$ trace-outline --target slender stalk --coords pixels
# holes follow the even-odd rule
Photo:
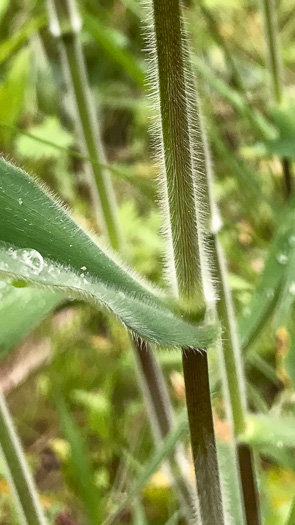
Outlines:
[[[154,0],[154,19],[157,53],[159,99],[161,117],[161,128],[165,182],[164,188],[167,210],[168,224],[172,254],[171,259],[175,262],[171,269],[178,295],[186,310],[196,311],[196,304],[201,312],[205,305],[200,272],[201,260],[199,245],[199,233],[197,223],[197,212],[195,190],[192,175],[192,154],[189,136],[189,120],[186,97],[185,74],[185,58],[182,46],[182,39],[183,29],[178,1],[170,0],[166,2],[159,0]]]
[[[198,490],[203,523],[217,524],[222,523],[222,514],[219,513],[222,506],[222,500],[214,432],[210,393],[207,352],[203,349],[183,348],[183,366],[186,390],[186,397],[188,409],[189,422],[191,431],[191,439],[195,470],[197,474]],[[212,482],[215,486],[211,486]]]
[[[256,484],[253,484],[253,454],[250,448],[245,444],[239,442],[238,449],[238,453],[239,461],[241,468],[241,476],[242,488],[244,496],[245,502],[246,519],[248,524],[255,525],[260,525],[261,521],[259,505],[259,498]]]
[[[213,193],[213,176],[209,149],[196,93],[194,87],[192,74],[188,73],[188,77],[192,83],[192,87],[188,90],[191,110],[194,116],[191,132],[195,142],[199,144],[200,154],[196,161],[199,168],[197,174],[196,185],[201,188],[201,201],[199,205],[203,207],[203,214],[204,240],[213,270],[212,274],[214,278],[217,301],[213,307],[221,324],[223,332],[219,350],[221,364],[222,378],[228,420],[233,423],[234,438],[238,440],[245,430],[245,418],[247,407],[245,381],[243,370],[242,359],[230,289],[228,285],[226,262],[218,236],[222,225],[218,210]],[[239,463],[238,472],[243,493],[245,515],[246,521],[248,516],[248,510],[245,506],[249,504],[242,482],[242,466],[236,449],[235,454],[235,460]],[[254,491],[256,486],[254,466],[249,459],[248,482]],[[260,519],[257,505],[257,523]],[[251,525],[251,521],[246,524]]]
[[[195,160],[199,168],[196,180],[196,185],[201,188],[201,201],[199,205],[203,207],[203,214],[204,240],[213,270],[211,270],[215,284],[215,291],[217,299],[212,309],[216,311],[223,330],[222,340],[219,346],[219,353],[221,365],[223,389],[225,397],[228,421],[233,423],[234,438],[238,440],[245,430],[245,418],[247,407],[245,381],[243,370],[241,351],[230,290],[228,284],[226,262],[218,236],[222,225],[218,210],[213,193],[213,175],[211,165],[210,154],[206,136],[203,125],[201,113],[193,82],[192,88],[188,90],[191,110],[194,116],[191,132],[195,142],[199,142],[199,158]],[[256,485],[254,469],[254,465],[249,461],[249,471],[248,482],[252,487],[253,492]],[[239,455],[235,450],[235,460],[240,464],[237,468],[242,490],[244,489],[241,479],[242,475]],[[243,491],[245,517],[247,521],[248,513],[246,507],[248,503],[247,495]],[[188,77],[192,83],[193,76],[190,72]],[[261,517],[257,512],[257,523]],[[248,521],[246,525],[252,525]]]
[[[261,5],[266,45],[267,49],[269,73],[270,73],[271,85],[274,99],[277,105],[282,104],[283,94],[282,71],[282,66],[279,47],[277,15],[275,3],[275,0],[261,0]],[[284,175],[286,196],[288,197],[292,191],[293,185],[290,159],[285,158],[281,159],[283,175]]]
[[[14,428],[2,391],[0,389],[0,447],[7,470],[9,480],[17,502],[18,502],[17,509],[19,513],[20,523],[26,525],[46,525],[47,521],[45,518],[34,483],[26,463],[25,457],[20,443]]]
[[[73,100],[76,116],[76,123],[85,155],[93,159],[88,177],[90,192],[94,208],[98,215],[98,223],[102,224],[113,249],[119,249],[121,237],[115,196],[108,170],[100,165],[106,163],[98,124],[96,116],[96,110],[89,87],[84,59],[80,42],[78,36],[82,22],[77,12],[74,1],[62,0],[48,0],[48,6],[50,17],[50,25],[52,34],[58,41],[67,80]]]
[[[171,270],[174,289],[177,293],[184,312],[195,317],[201,316],[205,308],[204,281],[206,271],[202,273],[201,268],[204,251],[199,228],[200,222],[200,213],[196,196],[194,144],[192,143],[188,93],[186,66],[187,57],[184,28],[180,9],[179,0],[153,0],[153,33],[150,39],[152,46],[151,50],[156,74],[154,81],[157,91],[161,141],[159,150],[162,160],[164,207],[169,244],[173,266]],[[223,524],[224,520],[215,440],[212,417],[206,350],[183,349],[183,364],[186,390],[187,404],[201,518],[203,525]]]
[[[106,234],[113,248],[117,250],[120,246],[120,232],[117,226],[117,208],[111,184],[105,165],[105,157],[101,140],[99,127],[96,120],[96,113],[89,89],[82,50],[77,35],[81,25],[81,21],[76,11],[75,0],[63,0],[59,2],[55,0],[48,0],[49,13],[51,17],[51,32],[58,38],[65,72],[76,106],[77,121],[79,134],[86,153],[91,162],[93,178],[88,179],[94,207],[100,200],[102,215],[106,227]],[[164,377],[150,346],[137,338],[132,345],[139,373],[139,381],[142,388],[156,444],[164,439],[173,428],[173,409]],[[184,453],[178,448],[174,459],[169,459],[170,468],[181,503],[182,511],[187,520],[191,520],[193,509],[193,500],[190,486],[181,464],[185,462]],[[102,220],[99,215],[98,220]]]
[[[279,50],[279,46],[277,22],[277,17],[275,4],[275,0],[261,0],[261,6],[263,17],[263,21],[268,58],[268,65],[271,79],[271,83],[274,99],[278,105],[281,103],[283,94],[282,87],[282,67]]]

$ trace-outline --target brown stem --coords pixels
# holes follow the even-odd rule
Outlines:
[[[197,349],[189,347],[183,347],[183,365],[186,393],[187,406],[195,471],[196,471],[197,486],[202,524],[205,525],[223,525],[224,523],[220,482],[215,436],[214,431],[209,382],[207,352],[203,349]]]
[[[252,451],[248,445],[243,443],[239,443],[237,448],[238,452],[238,457],[240,468],[241,481],[244,503],[246,521],[247,525],[261,525],[261,518],[258,492],[255,480],[256,479],[254,471],[254,460]]]

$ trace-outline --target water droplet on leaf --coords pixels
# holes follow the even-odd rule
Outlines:
[[[42,270],[44,266],[44,261],[42,256],[37,250],[31,249],[24,249],[22,250],[18,250],[17,253],[18,258],[20,258],[21,262],[27,266],[35,275],[39,275]]]

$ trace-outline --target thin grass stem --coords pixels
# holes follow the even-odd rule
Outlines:
[[[9,481],[17,503],[17,510],[19,514],[20,523],[26,525],[48,525],[40,503],[38,493],[35,487],[34,482],[28,468],[22,447],[15,431],[13,423],[7,407],[6,402],[1,390],[0,391],[0,449],[2,453],[8,476]]]
[[[268,60],[268,65],[273,95],[275,101],[278,106],[282,103],[283,97],[282,65],[279,44],[278,27],[276,6],[274,0],[261,0],[261,6],[267,52]],[[291,170],[291,160],[283,157],[281,161],[285,185],[286,196],[288,197],[291,193],[293,185]]]
[[[90,166],[91,171],[87,171],[90,193],[99,224],[103,224],[105,231],[113,249],[120,249],[121,237],[115,196],[108,170],[100,165],[106,163],[101,138],[100,130],[97,121],[96,109],[88,83],[86,68],[82,50],[78,35],[82,23],[76,8],[74,1],[63,0],[59,2],[48,0],[48,6],[50,17],[52,35],[57,38],[62,58],[65,74],[74,105],[76,117],[76,124],[84,152],[89,157],[95,161]]]

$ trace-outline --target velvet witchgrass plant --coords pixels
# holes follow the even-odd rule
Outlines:
[[[171,470],[177,482],[182,482],[181,467],[173,450],[185,430],[184,415],[172,426],[171,406],[157,363],[150,352],[152,347],[181,347],[192,449],[197,483],[197,513],[191,520],[199,525],[210,525],[227,523],[252,525],[261,523],[251,448],[247,443],[247,421],[255,421],[248,413],[241,353],[224,257],[219,238],[221,223],[213,192],[212,171],[208,146],[192,69],[191,58],[180,0],[150,0],[146,3],[148,27],[146,39],[151,59],[151,93],[156,116],[154,133],[160,170],[160,181],[165,234],[167,241],[166,273],[172,292],[172,297],[162,290],[158,290],[123,265],[114,254],[103,249],[92,235],[81,230],[55,199],[31,177],[4,160],[0,161],[0,254],[0,276],[17,289],[29,291],[28,284],[37,287],[40,292],[46,291],[51,307],[67,298],[84,300],[96,307],[105,307],[116,315],[134,336],[136,356],[143,374],[157,436],[161,443],[144,467],[137,481],[115,511],[105,519],[104,524],[114,523],[126,505],[132,503],[148,478],[165,458],[172,462]],[[90,161],[88,180],[95,212],[99,202],[101,212],[97,219],[105,224],[105,233],[115,250],[121,243],[121,235],[117,221],[114,195],[91,99],[81,47],[78,38],[81,22],[72,3],[49,2],[53,14],[52,31],[58,39],[71,88],[84,157]],[[15,493],[20,522],[29,525],[45,524],[46,520],[3,399],[0,400],[0,443],[8,474]],[[215,342],[218,349],[227,419],[232,428],[232,445],[227,466],[233,472],[236,510],[232,512],[232,502],[228,500],[214,434],[208,370],[208,352]],[[95,491],[85,489],[92,474],[78,434],[61,399],[59,409],[69,443],[76,456],[72,467],[82,473],[81,486],[89,520],[93,524],[101,520],[102,510],[95,501]],[[266,278],[274,290],[285,277],[278,252],[293,231],[294,220],[291,201],[274,242],[265,270]],[[248,331],[241,329],[243,347],[257,334],[257,324],[263,324],[264,309],[254,293],[252,313],[258,318],[256,323],[248,319]],[[260,129],[262,121],[247,110],[248,119]],[[203,9],[213,32],[217,29],[209,12]],[[236,85],[244,96],[242,80],[236,71]],[[140,506],[136,500],[136,516],[141,516]],[[240,108],[240,99],[232,97]],[[186,494],[186,484],[179,489]],[[289,288],[291,275],[285,280]],[[191,515],[182,510],[183,516]]]

